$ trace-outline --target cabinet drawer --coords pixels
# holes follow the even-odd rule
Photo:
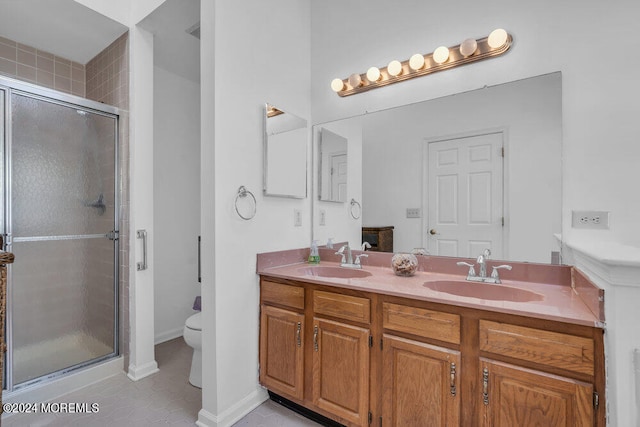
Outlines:
[[[480,350],[576,372],[590,375],[594,375],[594,344],[592,339],[555,332],[483,320],[480,320]]]
[[[314,291],[313,296],[313,309],[315,314],[322,314],[348,320],[366,323],[370,323],[370,300],[366,298],[357,297],[322,291]]]
[[[261,293],[262,301],[283,305],[299,309],[304,309],[304,288],[296,286],[281,284],[263,280],[261,284]]]
[[[408,333],[427,338],[430,338],[450,343],[456,344],[460,344],[460,316],[453,314],[434,311],[426,309],[390,303],[383,303],[383,326],[385,329]]]

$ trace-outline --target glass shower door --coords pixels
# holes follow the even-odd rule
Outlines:
[[[116,167],[117,117],[25,93],[13,92],[10,98],[9,179],[8,192],[9,206],[7,217],[9,244],[8,249],[15,254],[16,262],[11,266],[10,285],[10,344],[11,384],[16,387],[117,354],[117,231]]]

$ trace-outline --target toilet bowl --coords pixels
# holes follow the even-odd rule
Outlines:
[[[200,388],[202,387],[202,332],[201,327],[202,323],[201,318],[201,311],[187,318],[183,332],[183,337],[188,346],[193,347],[193,354],[189,378],[189,382],[194,386]]]

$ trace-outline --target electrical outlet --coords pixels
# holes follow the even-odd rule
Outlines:
[[[326,224],[326,210],[322,209],[320,209],[319,214],[319,225],[321,226],[325,226]]]
[[[609,212],[605,211],[572,211],[572,228],[595,229],[609,229]]]
[[[294,226],[298,227],[301,226],[302,226],[302,214],[300,209],[294,209]]]
[[[419,208],[407,208],[406,211],[406,217],[409,218],[421,218],[421,209]]]

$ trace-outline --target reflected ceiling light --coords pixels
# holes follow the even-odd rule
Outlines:
[[[349,84],[352,88],[356,88],[361,86],[362,84],[362,80],[360,74],[355,73],[350,75],[348,80]]]
[[[423,55],[418,53],[419,54],[415,54],[410,58],[409,63],[410,68],[415,71],[419,70],[423,68],[425,64],[425,59]]]
[[[334,78],[331,83],[331,87],[334,92],[338,92],[342,91],[345,87],[343,80],[342,80],[338,78]]]
[[[459,50],[461,55],[466,58],[467,57],[471,56],[477,49],[478,45],[476,40],[470,38],[465,40],[460,44],[460,46]]]
[[[433,53],[433,59],[437,64],[441,64],[445,62],[446,62],[449,57],[450,53],[448,48],[444,46],[439,46]]]
[[[400,61],[394,60],[389,63],[387,67],[387,71],[390,75],[395,77],[400,75],[401,73],[402,75],[402,65]]]
[[[507,32],[503,29],[496,29],[489,34],[488,40],[488,44],[492,49],[496,49],[501,47],[507,42],[508,36]]]
[[[513,42],[512,36],[503,29],[496,29],[487,37],[476,39],[468,38],[458,45],[450,47],[440,46],[432,53],[423,55],[419,53],[412,55],[407,61],[392,60],[384,70],[374,66],[367,70],[365,79],[365,74],[353,73],[346,79],[335,78],[331,83],[331,88],[341,97],[347,96],[417,77],[445,70],[474,62],[499,56],[507,52],[510,48]]]
[[[368,80],[373,83],[379,81],[381,77],[381,74],[379,68],[375,67],[370,67],[367,71],[366,75]]]

